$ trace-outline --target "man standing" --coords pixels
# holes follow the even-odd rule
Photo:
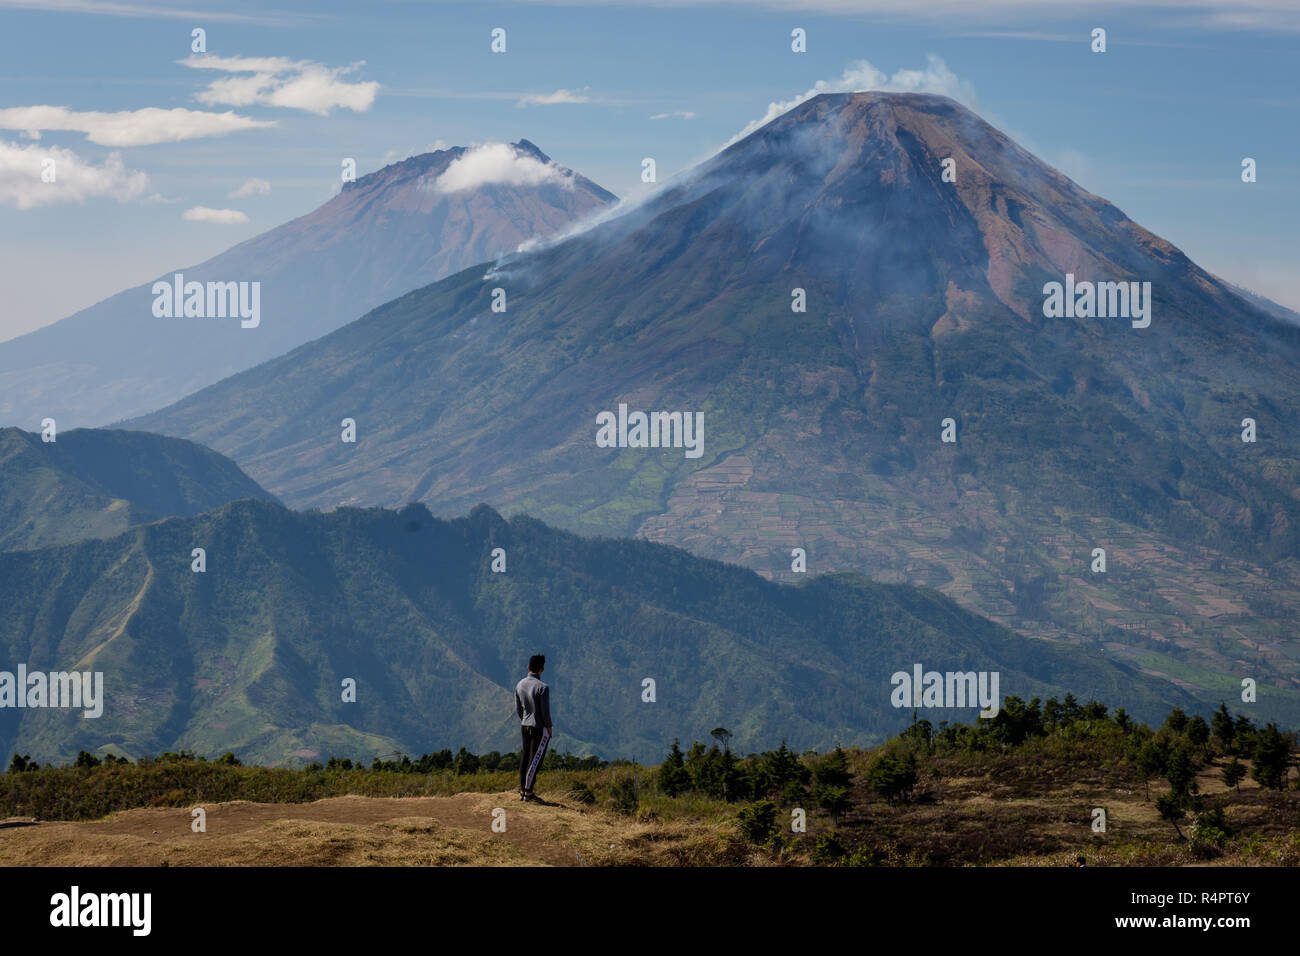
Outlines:
[[[535,780],[553,733],[549,705],[549,687],[539,678],[545,667],[545,655],[533,655],[529,660],[527,676],[518,682],[515,690],[516,712],[521,722],[522,744],[520,763],[520,799],[524,801],[536,800],[533,790]]]

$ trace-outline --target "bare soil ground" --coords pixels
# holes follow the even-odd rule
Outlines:
[[[555,795],[542,795],[554,805],[522,804],[515,793],[465,793],[447,797],[405,798],[340,797],[303,804],[259,804],[242,801],[206,806],[206,832],[193,832],[191,808],[154,808],[125,811],[94,822],[30,822],[16,819],[0,824],[0,865],[106,865],[179,866],[229,865],[322,866],[385,865],[569,865],[658,862],[647,857],[646,846],[689,844],[693,838],[690,827],[645,825],[584,807]],[[493,832],[493,810],[505,810],[505,832]]]

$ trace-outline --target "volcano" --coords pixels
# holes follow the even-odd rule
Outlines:
[[[244,242],[199,265],[177,270],[185,282],[259,284],[260,312],[257,323],[210,318],[159,316],[152,283],[118,294],[54,324],[0,345],[0,423],[33,429],[50,416],[62,427],[102,425],[152,410],[334,330],[376,305],[573,223],[616,199],[609,191],[555,163],[530,141],[474,149],[458,147],[415,156],[343,184],[341,192],[313,212]],[[466,177],[485,155],[492,168]],[[176,272],[159,278],[170,285]]]
[[[426,504],[436,515],[457,516],[479,502],[588,534],[636,535],[749,567],[775,580],[796,580],[801,548],[808,572],[859,571],[878,580],[928,585],[1026,635],[1076,643],[1130,662],[1215,704],[1245,677],[1259,681],[1261,713],[1300,716],[1300,667],[1289,625],[1300,610],[1300,451],[1292,424],[1300,413],[1300,328],[1199,267],[1173,246],[1030,154],[976,115],[943,96],[873,93],[817,95],[726,149],[637,206],[584,231],[452,276],[390,302],[340,330],[130,424],[202,442],[230,456],[269,490],[294,506]],[[702,454],[633,440],[598,443],[598,418],[621,408],[703,416]],[[1116,292],[1147,289],[1145,323],[1113,310],[1044,308],[1052,284]],[[341,419],[356,421],[357,442],[340,442]]]

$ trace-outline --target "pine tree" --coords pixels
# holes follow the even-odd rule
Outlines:
[[[813,778],[817,785],[843,788],[847,789],[851,783],[852,775],[849,770],[845,752],[838,745],[832,752],[824,757],[813,770]]]
[[[1224,767],[1221,772],[1221,778],[1226,786],[1233,788],[1239,793],[1240,789],[1239,785],[1241,781],[1246,775],[1246,768],[1234,756],[1231,762]]]
[[[1208,759],[1209,755],[1207,746],[1210,735],[1210,726],[1199,714],[1189,720],[1186,726],[1186,734],[1190,743],[1201,748],[1203,755]]]
[[[866,777],[869,786],[891,803],[896,799],[903,798],[912,791],[917,781],[916,761],[914,755],[909,752],[902,757],[887,753],[883,754],[876,758],[867,770]]]
[[[784,794],[792,783],[801,783],[807,775],[807,771],[783,740],[779,748],[764,755],[760,764],[759,776],[766,791]]]
[[[1156,775],[1163,774],[1168,755],[1166,746],[1163,741],[1157,738],[1150,738],[1140,746],[1135,757],[1135,763],[1138,769],[1143,775],[1145,799],[1149,801],[1149,778]]]
[[[841,747],[837,746],[834,750],[821,759],[812,771],[814,782],[812,797],[820,808],[830,812],[834,826],[838,826],[840,815],[853,807],[850,795],[852,776],[848,766],[847,756]]]
[[[1078,720],[1080,716],[1080,708],[1072,694],[1067,692],[1062,705],[1061,719],[1063,724],[1071,724]]]
[[[1172,792],[1158,798],[1156,802],[1156,808],[1161,818],[1173,825],[1180,839],[1184,837],[1177,823],[1186,816],[1182,798],[1178,795]]]
[[[1173,708],[1167,716],[1163,729],[1174,735],[1182,735],[1186,728],[1188,721],[1187,714],[1180,708]]]
[[[831,814],[833,826],[838,827],[841,815],[852,809],[852,802],[849,796],[849,792],[845,787],[825,784],[819,784],[813,788],[812,794],[820,808]]]
[[[1220,707],[1212,716],[1211,727],[1214,735],[1228,754],[1235,754],[1236,728],[1232,717],[1226,707],[1225,703],[1221,701]]]
[[[750,843],[761,846],[771,842],[779,833],[776,821],[777,806],[766,800],[761,800],[741,809],[737,815],[738,829]]]
[[[1238,715],[1235,722],[1235,736],[1238,752],[1244,755],[1248,754],[1253,750],[1257,731],[1252,721],[1244,715]]]
[[[1060,703],[1053,697],[1048,699],[1043,710],[1043,718],[1046,728],[1049,732],[1054,731],[1061,721],[1062,711]]]
[[[1170,785],[1172,794],[1181,799],[1188,797],[1195,792],[1195,767],[1189,751],[1185,745],[1180,745],[1172,749],[1166,762],[1164,772],[1166,778]]]
[[[658,771],[658,780],[659,788],[670,797],[675,797],[689,786],[690,779],[684,765],[684,755],[679,745],[679,741],[674,739],[668,755],[661,764]]]
[[[1280,790],[1285,788],[1290,756],[1290,740],[1280,732],[1276,724],[1270,723],[1258,733],[1252,757],[1253,762],[1252,777],[1264,787]]]
[[[684,766],[688,774],[690,782],[690,789],[702,793],[709,793],[709,771],[706,748],[700,741],[694,741],[690,750],[686,754],[684,760]]]
[[[1113,718],[1115,723],[1121,731],[1127,734],[1131,731],[1132,723],[1131,718],[1122,706],[1116,710]]]

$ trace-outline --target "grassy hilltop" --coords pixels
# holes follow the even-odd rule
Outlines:
[[[16,826],[0,843],[0,863],[128,863],[154,865],[558,864],[572,865],[1072,865],[1080,855],[1091,865],[1300,865],[1300,802],[1293,737],[1222,708],[1210,722],[1175,709],[1157,730],[1069,697],[1064,702],[1009,699],[1000,717],[977,726],[917,723],[879,748],[796,754],[785,747],[741,757],[717,743],[672,749],[657,767],[550,753],[540,783],[548,806],[515,802],[516,754],[444,752],[356,766],[346,757],[299,769],[243,767],[231,756],[210,762],[186,753],[129,763],[83,755],[74,767],[31,769],[20,755],[0,781],[0,813]],[[196,806],[205,809],[207,830],[197,834],[190,826]],[[506,833],[492,831],[493,812],[505,810]],[[801,809],[807,825],[801,833],[791,827]],[[1105,811],[1105,831],[1096,830],[1097,808]]]

